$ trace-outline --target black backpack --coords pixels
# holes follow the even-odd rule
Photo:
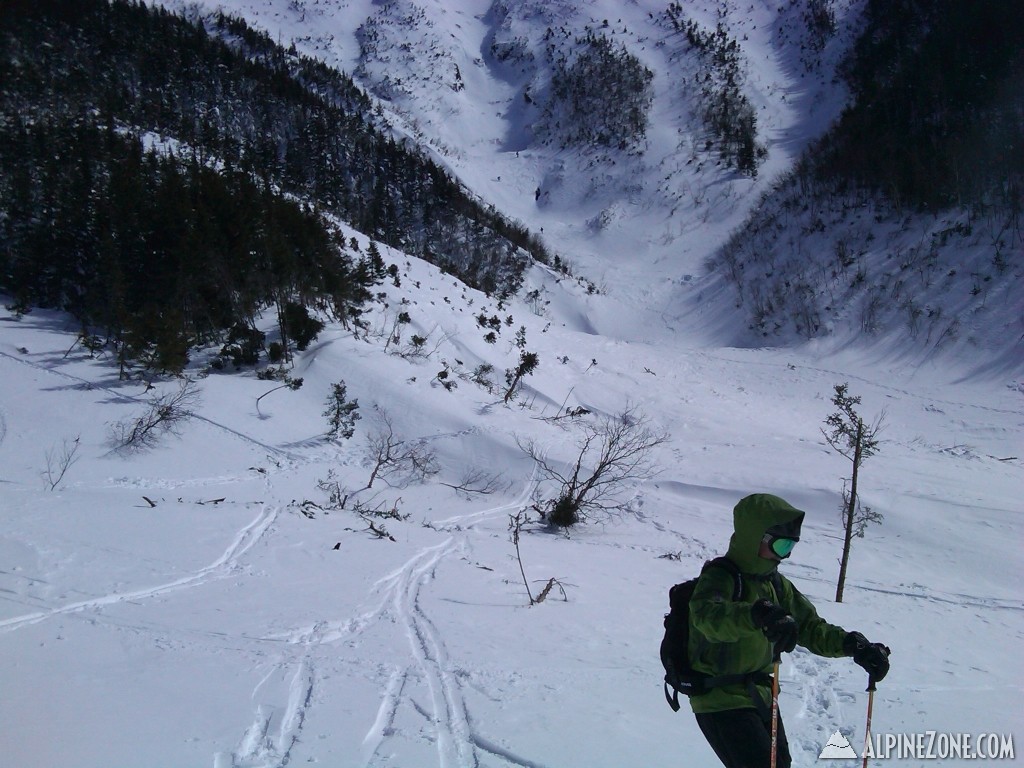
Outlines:
[[[680,693],[686,696],[698,696],[715,687],[740,683],[748,683],[762,677],[761,673],[713,676],[693,669],[688,653],[689,637],[689,602],[699,578],[694,578],[669,588],[670,611],[664,618],[665,633],[660,648],[661,659],[665,670],[664,691],[666,699],[674,712],[680,709],[678,697]],[[709,567],[719,567],[730,572],[734,579],[733,601],[741,600],[743,590],[742,575],[737,565],[726,557],[718,557],[704,564],[701,573]],[[775,572],[771,577],[777,596],[783,595],[780,576]]]

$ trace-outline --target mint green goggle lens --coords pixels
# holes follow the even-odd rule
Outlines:
[[[795,539],[787,538],[774,538],[770,545],[772,551],[781,558],[788,557],[794,548],[797,542]]]

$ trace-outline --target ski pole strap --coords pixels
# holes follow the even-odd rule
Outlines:
[[[667,678],[663,685],[665,697],[670,707],[674,712],[679,712],[680,706],[678,699],[678,690],[673,686],[670,696]]]

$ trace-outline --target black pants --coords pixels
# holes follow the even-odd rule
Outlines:
[[[737,709],[713,713],[700,713],[695,715],[698,725],[725,768],[771,768],[771,723],[763,720],[761,715],[754,709]],[[776,768],[790,768],[791,758],[781,716],[778,720]]]

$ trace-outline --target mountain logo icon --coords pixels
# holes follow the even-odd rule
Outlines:
[[[819,759],[856,759],[858,756],[846,737],[838,731],[832,734],[827,743],[819,755]]]

